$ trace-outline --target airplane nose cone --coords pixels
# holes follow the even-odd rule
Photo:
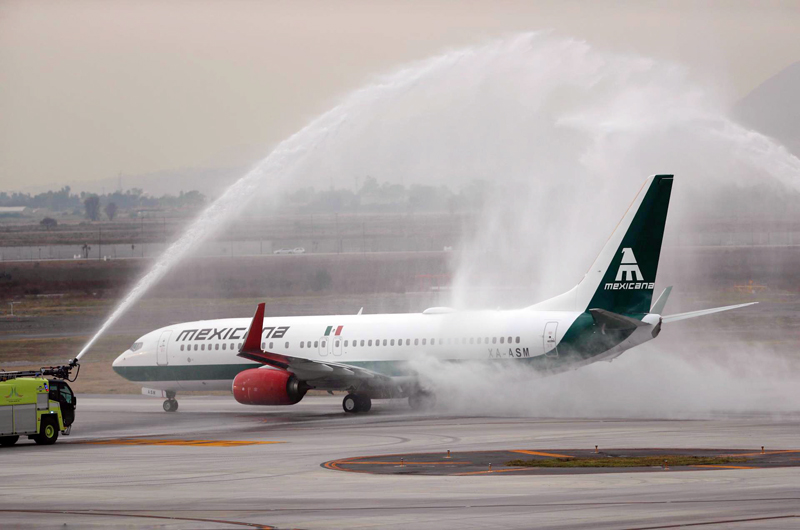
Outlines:
[[[127,364],[125,362],[127,357],[130,352],[126,351],[120,355],[112,362],[112,367],[118,374],[119,372],[118,368],[123,367]]]

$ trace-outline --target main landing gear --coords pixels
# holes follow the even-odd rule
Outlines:
[[[167,392],[167,400],[164,401],[163,406],[164,411],[169,412],[176,412],[178,409],[178,402],[175,398],[176,395],[175,392]]]
[[[345,396],[343,400],[343,408],[346,413],[357,413],[368,412],[371,408],[371,399],[369,396],[350,393]]]
[[[432,409],[435,405],[436,401],[436,397],[433,393],[420,391],[409,396],[409,405],[413,411],[423,411]]]

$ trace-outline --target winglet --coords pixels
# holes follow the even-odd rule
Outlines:
[[[671,294],[672,286],[668,286],[662,293],[653,305],[650,311],[651,314],[655,314],[662,315],[665,307],[670,294]]]
[[[249,353],[261,353],[261,336],[263,329],[263,324],[265,308],[265,303],[260,303],[257,307],[256,311],[244,339],[243,344],[238,354]]]

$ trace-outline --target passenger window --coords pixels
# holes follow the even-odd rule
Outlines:
[[[304,341],[301,341],[300,344],[300,348],[303,349],[304,347]]]
[[[335,347],[338,348],[339,348],[340,344],[340,341],[338,340],[336,341],[335,342]]]
[[[285,342],[285,349],[289,349],[289,344],[290,344],[289,342]]]
[[[518,335],[516,338],[516,343],[519,344],[520,342],[520,338]]]
[[[241,349],[242,347],[242,343],[238,343],[238,348]]]
[[[348,340],[345,340],[344,343],[344,347],[348,347]]]
[[[326,341],[323,340],[322,342],[321,340],[320,347],[325,348],[326,346]]]
[[[319,341],[315,341],[314,344],[314,348],[318,348],[319,346]]]
[[[368,342],[368,346],[372,346],[372,342],[374,341],[370,340]]]
[[[194,346],[194,351],[198,351],[198,346],[196,343]]]
[[[383,346],[387,346],[387,339],[383,339]]]
[[[497,342],[497,337],[493,337],[492,340],[492,344],[496,344]]]
[[[392,346],[396,345],[395,344],[395,340],[393,339],[391,339],[390,344]]]
[[[362,348],[365,344],[365,340],[361,340],[360,346],[361,344]]]
[[[263,341],[261,344],[261,349],[264,350],[266,346],[266,345]]]
[[[500,344],[503,344],[504,342],[504,337],[500,337]]]
[[[235,349],[235,344],[233,343],[231,343],[230,349],[233,350]]]
[[[411,342],[411,339],[406,339],[406,345],[409,346],[410,346]]]
[[[217,344],[219,343],[215,344],[215,350],[217,350],[218,352],[219,348],[219,344]]]
[[[275,343],[271,342],[269,344],[269,349],[272,350],[274,346],[272,345]],[[241,348],[241,343],[240,346]]]
[[[426,340],[424,337],[422,340],[422,345],[426,345]]]
[[[414,344],[415,346],[419,345],[419,339],[414,339]]]
[[[204,351],[205,349],[205,344],[202,344],[201,347],[201,351]]]
[[[512,337],[508,337],[508,343],[511,344],[512,342]]]
[[[227,344],[225,343],[222,344],[222,349],[225,350],[226,350],[226,348]]]
[[[180,350],[180,351],[184,351],[184,345],[181,345]]]

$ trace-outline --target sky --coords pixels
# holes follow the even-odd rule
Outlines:
[[[349,92],[406,63],[517,32],[543,30],[587,41],[594,47],[679,63],[704,85],[713,86],[724,104],[731,104],[800,57],[800,2],[710,2],[438,1],[416,2],[299,0],[290,2],[220,1],[0,1],[0,191],[38,190],[70,185],[76,190],[123,175],[123,187],[137,175],[250,167],[270,152],[271,148],[341,100]]]

